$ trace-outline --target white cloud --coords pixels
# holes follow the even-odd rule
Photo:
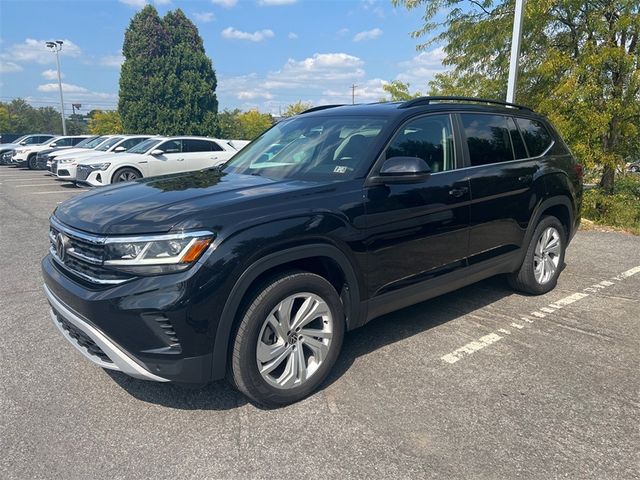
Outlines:
[[[380,28],[375,28],[373,29],[359,32],[353,37],[353,41],[356,42],[375,39],[381,36],[383,32]]]
[[[253,33],[237,30],[232,27],[228,27],[221,32],[222,37],[228,39],[245,40],[255,42],[260,42],[266,39],[274,37],[275,35],[273,31],[269,29],[265,29],[253,32]]]
[[[446,55],[442,47],[438,47],[431,50],[422,52],[415,56],[410,60],[398,64],[403,70],[395,79],[410,83],[413,87],[419,90],[424,89],[429,81],[438,73],[446,71],[446,67],[441,64]]]
[[[336,32],[338,36],[343,36],[349,33],[350,30],[347,28],[342,28]]]
[[[361,5],[364,10],[372,13],[380,18],[385,18],[385,13],[380,0],[361,0]]]
[[[212,4],[218,5],[225,8],[232,8],[237,4],[238,0],[211,0]]]
[[[72,84],[62,83],[62,88],[63,92],[70,93],[87,93],[89,89],[76,85]],[[58,91],[59,87],[57,83],[50,83],[48,84],[43,84],[38,86],[37,89],[38,91],[47,93],[48,92],[54,92]]]
[[[103,66],[115,68],[120,68],[124,62],[124,58],[122,54],[116,54],[114,55],[108,55],[102,56],[99,60],[99,64]]]
[[[259,0],[258,3],[263,6],[277,6],[293,4],[297,2],[297,0]]]
[[[0,73],[6,74],[7,73],[12,73],[17,72],[22,70],[21,66],[13,62],[8,62],[0,61]]]
[[[52,69],[48,69],[41,72],[41,74],[45,79],[50,80],[57,80],[58,76],[57,75],[57,70]],[[61,78],[64,78],[64,74],[62,72],[61,74]]]
[[[252,100],[260,98],[269,100],[273,98],[273,94],[263,90],[242,90],[236,93],[237,99],[244,100]]]
[[[12,62],[35,62],[40,64],[55,63],[55,57],[51,51],[45,46],[46,40],[40,40],[27,38],[24,42],[7,47],[4,52],[0,55],[0,58],[9,60]],[[59,54],[63,56],[78,57],[82,52],[80,48],[74,43],[68,39],[64,39],[62,49]]]
[[[203,23],[207,23],[211,22],[215,20],[215,14],[212,12],[194,12],[193,15],[196,21]]]
[[[297,34],[294,32],[289,32],[288,37],[289,39],[293,40],[298,39],[298,34]]]

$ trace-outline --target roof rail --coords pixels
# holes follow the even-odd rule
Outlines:
[[[513,103],[496,100],[472,97],[456,96],[426,96],[410,100],[403,103],[398,107],[403,109],[423,105],[427,105],[433,102],[443,102],[447,101],[456,102],[481,103],[492,104],[508,107],[526,110],[532,110],[529,107]]]
[[[318,111],[337,107],[344,106],[344,104],[331,104],[329,105],[323,105],[310,108],[302,112],[300,112],[300,114],[304,114],[316,111]]]

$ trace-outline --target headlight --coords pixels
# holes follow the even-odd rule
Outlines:
[[[198,260],[214,239],[213,233],[207,231],[203,232],[189,232],[174,234],[119,238],[107,238],[105,242],[104,255],[104,265],[113,267],[133,273],[167,273],[173,271],[183,270]]]
[[[70,158],[62,158],[64,159],[60,159],[59,162],[61,164],[71,163],[74,160]]]
[[[91,171],[101,171],[106,170],[110,167],[111,163],[103,163],[101,164],[80,164],[81,166],[90,170]]]

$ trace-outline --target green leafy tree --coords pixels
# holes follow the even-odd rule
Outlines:
[[[217,111],[218,105],[215,91],[217,83],[211,60],[205,54],[203,43],[195,26],[179,9],[169,13],[161,19],[154,7],[147,5],[134,16],[126,32],[123,47],[124,62],[121,70],[119,108],[124,130],[133,133],[153,132],[168,135],[188,134],[201,135],[213,135],[217,130]]]
[[[600,184],[606,193],[613,193],[615,167],[636,148],[640,125],[640,3],[636,0],[544,0],[526,3],[517,95],[518,101],[529,105],[549,116],[561,131],[580,160],[601,174]],[[514,1],[510,0],[392,0],[395,5],[424,9],[424,26],[411,34],[416,38],[429,38],[417,47],[423,49],[435,44],[443,44],[446,55],[444,62],[452,70],[437,75],[431,85],[430,94],[467,95],[504,98],[506,91]]]
[[[283,117],[289,117],[294,116],[303,112],[308,109],[312,108],[312,104],[300,101],[289,105],[288,105],[285,110],[282,114]]]
[[[408,82],[406,83],[399,80],[395,80],[390,82],[383,85],[383,90],[388,93],[390,97],[390,101],[405,101],[422,96],[421,92],[414,92],[413,94],[409,92],[410,85]],[[386,98],[383,100],[387,100]]]
[[[241,139],[252,140],[256,138],[273,125],[273,117],[269,114],[263,114],[254,109],[246,112],[241,113],[236,117],[240,126]]]
[[[243,139],[242,128],[237,117],[241,114],[241,110],[237,109],[232,110],[226,109],[218,114],[218,135],[220,138],[231,139]]]
[[[0,132],[4,132],[6,133],[10,132],[10,120],[9,111],[5,104],[0,104]]]
[[[88,129],[89,133],[97,135],[113,134],[124,133],[124,131],[119,113],[116,111],[108,111],[94,110],[88,122]]]

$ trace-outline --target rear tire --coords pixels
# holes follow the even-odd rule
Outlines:
[[[296,402],[312,394],[323,382],[337,360],[341,348],[345,327],[343,308],[339,296],[331,284],[321,276],[306,272],[287,272],[271,278],[261,285],[247,303],[233,341],[230,368],[231,383],[253,402],[268,407],[282,406]]]
[[[510,286],[518,291],[535,295],[541,295],[554,289],[558,278],[564,264],[566,233],[561,223],[555,216],[545,216],[541,220],[534,231],[522,264],[518,271],[511,274],[507,277]]]
[[[133,181],[142,177],[139,172],[132,168],[125,167],[118,170],[113,174],[111,183],[117,183],[124,182]]]

